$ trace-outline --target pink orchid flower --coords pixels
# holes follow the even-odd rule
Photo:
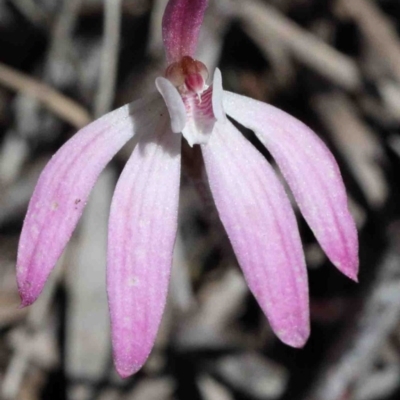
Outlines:
[[[356,228],[348,209],[346,193],[338,167],[331,153],[322,142],[307,126],[284,112],[264,103],[222,90],[221,72],[216,69],[212,83],[207,85],[208,73],[206,66],[193,58],[207,0],[169,0],[163,20],[163,37],[168,64],[164,77],[156,78],[155,93],[111,112],[82,129],[55,154],[42,173],[29,205],[20,240],[17,264],[17,279],[23,307],[32,304],[40,294],[51,271],[66,245],[80,217],[94,183],[105,166],[127,141],[135,135],[140,138],[117,184],[111,207],[109,229],[107,282],[115,365],[119,374],[125,378],[136,372],[145,362],[153,346],[165,305],[177,225],[182,135],[190,146],[200,145],[211,190],[217,208],[249,287],[266,315],[276,335],[285,343],[294,347],[303,347],[309,335],[308,285],[305,261],[295,215],[285,190],[268,162],[241,134],[227,118],[226,114],[241,124],[253,130],[259,139],[270,151],[291,189],[300,209],[324,251],[335,266],[351,279],[357,280],[358,260],[358,242]]]

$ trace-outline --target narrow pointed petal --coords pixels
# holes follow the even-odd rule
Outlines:
[[[17,263],[17,281],[23,307],[34,302],[42,290],[47,278],[66,245],[82,213],[90,192],[98,176],[105,166],[117,152],[137,131],[153,124],[154,120],[152,111],[164,106],[161,97],[157,94],[157,101],[154,96],[125,106],[102,117],[82,129],[60,148],[47,165],[41,175],[30,202],[21,235],[19,245]]]
[[[223,106],[223,95],[222,76],[221,71],[217,68],[214,73],[213,83],[212,88],[212,103],[213,113],[217,121],[224,123],[226,120],[226,115]]]
[[[167,5],[165,11],[162,24],[162,28],[163,40],[166,52],[166,56],[168,64],[178,61],[184,56],[189,56],[193,57],[196,51],[198,38],[208,0],[170,0]]]
[[[296,220],[288,198],[272,168],[261,154],[228,121],[224,124],[217,123],[208,144],[201,146],[211,189],[218,211],[250,288],[270,322],[274,331],[283,342],[295,347],[303,346],[309,335],[309,315],[307,275],[303,253]]]
[[[180,133],[184,128],[186,124],[186,110],[181,96],[178,91],[173,85],[170,81],[162,77],[158,77],[155,82],[157,89],[162,96],[164,100],[168,110],[170,118],[172,132],[176,133]]]
[[[301,122],[282,111],[264,103],[242,96],[224,91],[224,106],[227,113],[241,124],[248,128],[253,130],[259,139],[269,150],[279,166],[293,193],[301,211],[324,251],[335,266],[343,273],[352,279],[357,281],[358,265],[358,242],[357,233],[354,221],[348,209],[346,192],[338,166],[333,156],[317,135]]]
[[[180,148],[181,136],[172,134],[167,118],[153,136],[139,142],[125,168],[118,182],[112,203],[110,215],[107,278],[107,286],[111,318],[113,351],[116,368],[121,377],[125,378],[136,372],[145,362],[153,346],[165,305],[174,245],[176,235],[180,176]]]

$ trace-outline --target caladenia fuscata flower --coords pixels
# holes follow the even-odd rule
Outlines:
[[[83,128],[56,153],[42,173],[30,202],[20,240],[17,264],[17,279],[23,307],[32,304],[40,294],[51,271],[66,245],[81,215],[95,181],[106,165],[128,140],[137,135],[138,142],[118,181],[112,202],[109,220],[107,286],[112,328],[113,351],[116,368],[122,377],[129,377],[143,365],[153,346],[165,305],[177,225],[182,136],[190,146],[200,146],[210,187],[217,209],[250,289],[267,317],[276,335],[287,345],[302,347],[310,335],[307,272],[295,215],[285,190],[268,162],[233,125],[226,115],[253,131],[274,158],[288,184],[302,213],[327,256],[338,269],[353,280],[357,280],[358,260],[358,244],[356,228],[348,209],[346,193],[338,167],[331,153],[317,136],[301,122],[282,111],[261,102],[223,90],[220,70],[216,69],[211,80],[206,66],[194,58],[198,36],[207,4],[207,0],[169,0],[163,19],[163,37],[168,64],[163,77],[156,78],[154,92],[146,97],[113,111]]]

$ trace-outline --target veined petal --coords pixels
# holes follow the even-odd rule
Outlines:
[[[228,120],[225,124],[217,123],[208,144],[201,146],[212,193],[221,219],[224,225],[250,288],[270,322],[274,331],[283,342],[295,347],[303,346],[309,335],[308,285],[304,257],[296,220],[288,198],[272,168],[265,159],[237,130]]]
[[[334,157],[317,135],[301,122],[284,112],[267,104],[242,96],[228,92],[224,92],[224,106],[227,113],[244,126],[253,130],[259,139],[269,150],[279,166],[293,193],[302,213],[313,231],[321,246],[331,261],[339,270],[352,279],[356,280],[358,271],[358,242],[357,233],[354,221],[348,209],[347,198],[340,172]]]
[[[180,94],[174,85],[167,79],[162,77],[158,77],[155,82],[157,89],[162,96],[165,102],[170,116],[172,132],[176,133],[180,133],[184,128],[186,124],[186,110],[182,98]]]
[[[111,206],[109,229],[107,284],[111,318],[113,351],[116,368],[121,377],[127,377],[136,372],[145,362],[153,346],[165,305],[174,244],[176,235],[180,176],[180,148],[181,136],[172,134],[168,119],[163,119],[162,123],[151,137],[144,138],[135,149],[118,182]]]
[[[166,52],[166,56],[168,64],[178,61],[184,56],[194,56],[197,46],[198,38],[208,0],[169,0],[165,10],[162,25],[163,40]]]
[[[19,244],[17,264],[17,281],[23,307],[34,302],[42,290],[47,278],[66,245],[82,213],[90,192],[98,176],[105,166],[124,144],[136,133],[154,124],[154,116],[160,108],[165,107],[159,95],[147,98],[122,107],[100,118],[82,129],[60,148],[47,165],[41,175],[30,202],[21,235]]]

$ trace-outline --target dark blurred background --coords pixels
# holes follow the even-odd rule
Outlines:
[[[193,179],[193,171],[183,170],[180,206],[180,226],[176,246],[168,304],[156,345],[143,370],[125,382],[116,377],[111,358],[105,283],[106,235],[109,204],[117,178],[133,146],[121,151],[102,175],[90,199],[81,222],[38,302],[31,308],[20,310],[14,271],[18,238],[29,199],[40,172],[53,153],[76,131],[97,116],[153,90],[154,78],[165,72],[160,23],[167,0],[0,0],[0,397],[7,400],[300,400],[391,400],[400,399],[400,176],[400,1],[391,0],[210,0],[197,55],[212,71],[219,65],[226,89],[274,104],[300,119],[313,128],[333,151],[340,165],[359,230],[361,267],[358,286],[337,272],[324,255],[304,221],[298,215],[309,272],[312,334],[304,350],[291,349],[277,340],[247,287],[211,201],[200,189],[204,182]],[[250,131],[244,134],[269,158]]]

